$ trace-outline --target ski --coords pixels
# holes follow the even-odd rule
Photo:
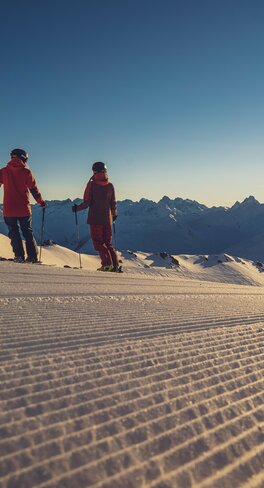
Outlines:
[[[14,264],[31,265],[39,265],[53,267],[58,265],[55,264],[46,264],[41,261],[38,261],[34,262],[23,260],[25,261],[17,261],[13,258],[8,258],[0,257],[0,263],[1,261],[6,262],[10,262]]]

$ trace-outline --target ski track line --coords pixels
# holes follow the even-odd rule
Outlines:
[[[1,362],[5,369],[6,375],[13,376],[15,371],[22,375],[32,374],[32,369],[35,373],[38,369],[45,373],[57,367],[63,372],[62,365],[85,365],[96,369],[100,363],[98,356],[98,347],[90,348],[88,353],[86,348],[78,348],[78,352],[66,359],[58,353],[54,354],[50,357],[45,356],[39,360],[33,359],[29,364],[22,359],[13,362],[11,367],[9,362]],[[119,347],[100,346],[100,351],[104,350],[104,360],[116,364],[128,364],[128,359],[131,358],[135,359],[140,358],[145,358],[147,354],[151,356],[158,351],[158,356],[166,356],[170,350],[175,354],[175,342],[179,338],[172,335],[160,338],[156,338],[154,343],[147,341],[141,341],[137,343],[137,348],[133,349],[127,344],[123,344]],[[237,330],[228,330],[228,336],[225,338],[225,328],[215,329],[214,339],[212,340],[211,335],[207,333],[205,343],[205,333],[198,331],[180,337],[181,347],[178,351],[178,357],[189,357],[190,351],[193,352],[194,339],[196,348],[206,349],[209,352],[215,351],[219,344],[224,344],[226,348],[231,348],[231,342],[237,341]],[[240,344],[244,344],[241,340],[243,336],[246,345],[250,341],[250,337],[259,339],[260,335],[263,331],[263,326],[257,330],[252,323],[252,327],[240,328],[239,332],[240,338]],[[166,348],[164,351],[159,348],[162,346]],[[0,377],[4,381],[5,375]],[[193,354],[198,354],[195,350]],[[221,337],[219,340],[218,335]]]
[[[100,320],[99,329],[98,325],[93,322],[87,326],[87,332],[83,336],[83,341],[87,342],[102,343],[112,342],[120,339],[119,333],[123,340],[139,337],[152,335],[154,336],[171,333],[180,333],[180,332],[198,329],[206,329],[211,323],[211,327],[224,326],[232,326],[244,323],[244,324],[256,322],[256,321],[263,322],[263,316],[254,314],[256,316],[240,318],[227,317],[222,319],[204,319],[200,321],[188,322],[183,321],[177,324],[177,321],[172,318],[163,321],[166,323],[162,327],[153,325],[149,326],[144,325],[150,320],[149,317],[145,317],[142,324],[142,319],[135,328],[135,324],[132,320],[133,327],[129,329],[129,320],[122,323],[116,327],[112,328],[107,340],[104,339],[104,333]],[[36,348],[45,353],[45,340],[40,342],[39,346],[34,345],[34,340],[28,344],[27,354],[31,352],[31,348]],[[77,342],[81,345],[82,339],[82,335],[81,338],[77,341],[73,341],[72,345],[68,342],[60,343],[59,348],[64,347],[75,347]],[[48,348],[55,348],[58,346],[54,342],[52,336],[52,345],[48,339],[46,339]],[[25,355],[25,345],[22,341],[21,347],[24,351]],[[88,333],[91,329],[95,330],[94,335]],[[155,320],[159,325],[162,319]],[[116,316],[116,321],[120,320],[120,316]],[[35,323],[36,326],[39,321],[39,316]],[[50,323],[47,320],[46,329]],[[11,347],[16,345],[11,343]],[[3,352],[4,354],[8,354],[8,352]],[[54,317],[53,321],[58,318]],[[124,331],[128,329],[128,333]]]
[[[88,376],[82,373],[78,377],[78,381],[63,377],[65,385],[61,387],[61,378],[52,382],[48,382],[48,388],[42,388],[36,392],[29,389],[22,388],[8,391],[5,399],[3,394],[0,402],[5,405],[7,404],[7,408],[4,407],[3,410],[13,408],[12,401],[16,402],[18,396],[21,404],[24,399],[33,403],[37,403],[46,397],[47,399],[50,392],[56,393],[56,398],[61,400],[70,393],[73,395],[76,389],[78,395],[82,391],[86,391],[89,384],[90,390],[94,388],[93,380],[96,380],[96,387],[110,385],[110,383],[104,380],[110,375],[96,375]],[[172,361],[168,361],[165,365],[170,372],[177,368],[178,372],[178,380],[181,380],[194,372],[192,368],[197,368],[202,363],[203,367],[199,369],[199,374],[203,371],[207,371],[209,367],[215,370],[226,363],[228,368],[237,370],[242,367],[251,365],[251,359],[256,355],[255,367],[259,361],[262,368],[262,359],[264,359],[264,351],[261,355],[261,350],[258,348],[255,353],[255,350],[246,351],[245,356],[240,353],[236,357],[232,356],[233,361],[225,361],[226,357],[229,359],[229,354],[223,355],[219,358],[194,362],[194,364],[186,366],[180,366],[178,362]],[[145,366],[132,375],[130,375],[130,382],[132,380],[144,377],[153,382],[157,378],[164,372],[164,363],[159,366],[152,366],[152,374],[149,375],[150,365],[146,368]],[[120,372],[111,374],[111,385],[118,382],[119,386],[126,381],[128,374],[126,370]]]
[[[238,388],[232,387],[233,380],[228,380],[225,385],[228,390],[228,395],[224,395],[223,390],[216,386],[210,386],[199,389],[199,393],[191,393],[187,391],[179,391],[177,396],[175,391],[168,392],[164,397],[160,391],[151,391],[143,397],[128,398],[127,404],[122,403],[117,407],[117,403],[108,405],[104,402],[96,402],[92,405],[93,409],[77,409],[75,414],[72,419],[68,416],[63,418],[52,417],[53,422],[44,422],[51,419],[44,419],[43,425],[56,427],[51,439],[65,434],[65,430],[70,433],[74,432],[74,425],[79,423],[83,424],[83,428],[82,433],[85,434],[86,430],[97,426],[101,433],[98,438],[108,436],[111,431],[119,420],[126,421],[126,429],[135,428],[137,420],[140,424],[146,421],[145,417],[149,414],[151,419],[161,417],[170,413],[173,407],[177,408],[179,411],[188,407],[188,403],[195,402],[201,406],[201,412],[208,412],[213,405],[216,404],[216,409],[226,405],[227,398],[232,403],[240,401],[240,397],[245,400],[249,394],[251,402],[258,399],[259,393],[263,389],[261,380],[251,383],[250,393],[247,392],[247,385],[241,384]],[[45,427],[41,429],[37,423],[26,430],[35,436],[37,444],[42,444],[45,439]],[[4,454],[5,447],[9,449],[10,453],[15,451],[14,444],[9,443],[11,439],[9,435],[5,440],[1,441],[1,449]],[[25,438],[23,432],[26,427],[22,422],[21,429],[18,423],[19,428],[18,433],[14,433],[13,439],[19,440],[21,435]],[[204,403],[200,404],[202,392],[204,395]],[[109,407],[111,407],[111,421],[108,414]],[[205,403],[211,407],[207,410]],[[230,383],[231,388],[227,388],[228,383]],[[73,413],[70,409],[68,412]]]
[[[42,309],[38,307],[38,315],[34,319],[31,317],[30,323],[26,328],[23,320],[27,315],[27,310],[21,310],[17,313],[12,314],[12,317],[6,313],[7,311],[2,309],[1,317],[2,323],[2,328],[11,339],[13,334],[17,335],[18,334],[25,337],[30,333],[30,337],[34,331],[32,328],[33,325],[39,327],[39,316],[43,313]],[[141,318],[140,323],[151,319],[158,323],[159,319],[156,314],[163,315],[163,320],[173,321],[177,323],[177,315],[175,314],[175,310],[170,311],[167,306],[167,310],[155,310],[155,316],[153,314],[147,314],[145,310],[143,310],[145,316]],[[211,321],[224,320],[224,318],[232,319],[231,316],[235,320],[242,319],[245,315],[234,311],[232,315],[230,315],[230,311],[226,310],[222,312],[222,318],[217,318],[215,313],[207,313],[204,319],[205,323]],[[72,330],[77,327],[87,331],[87,328],[93,324],[93,319],[87,317],[87,312],[85,311],[82,316],[78,308],[75,312],[78,319],[78,323],[72,323]],[[104,318],[106,321],[106,327],[110,328],[115,324],[117,319],[120,318],[120,312],[116,312],[116,306],[110,319],[107,315],[101,314],[101,322]],[[201,313],[194,312],[191,314],[181,314],[181,323],[192,323],[196,320],[201,320]],[[126,309],[126,325],[134,324],[135,318],[133,310],[129,311],[128,306]],[[261,314],[247,310],[246,318],[263,317],[264,310]],[[49,306],[44,312],[48,312],[47,323],[57,318],[56,314],[52,314]],[[67,320],[65,326],[57,325],[53,326],[52,331],[54,334],[64,330],[67,324]],[[14,321],[21,322],[21,327],[17,331],[17,327],[13,327]],[[67,319],[67,310],[63,310],[65,317]],[[73,312],[75,307],[71,306]]]
[[[136,454],[139,454],[139,460],[145,457],[147,460],[148,454],[148,445],[156,444],[165,439],[166,443],[168,439],[168,436],[171,432],[175,437],[176,429],[169,429],[166,434],[162,434],[155,439],[155,441],[145,441],[138,446],[129,447],[123,448],[122,455],[128,451],[131,455],[131,450],[134,450]],[[248,423],[248,426],[245,422],[245,420],[251,418],[246,413],[238,420],[233,418],[230,423],[233,427],[238,423],[243,421],[243,429],[246,430],[250,429],[253,430],[255,428],[252,423]],[[81,454],[88,456],[89,449],[84,448],[81,450],[79,450],[78,455],[84,458]],[[226,422],[224,425],[216,429],[216,431],[220,430],[220,431],[229,429]],[[90,461],[93,466],[98,460],[94,454],[95,454],[93,451],[93,459]],[[55,461],[58,462],[60,456],[53,457],[52,462],[53,465]],[[119,455],[112,452],[111,453],[112,458],[115,458]],[[73,454],[77,454],[76,452],[74,453],[69,453],[68,455],[69,461]],[[41,466],[44,467],[43,463],[41,463],[40,466],[35,466],[34,469],[35,469]],[[100,460],[100,462],[104,462],[105,455]],[[214,430],[214,428],[210,433],[211,436]],[[244,435],[244,432],[238,435]],[[62,473],[62,476],[65,476],[65,473]],[[47,467],[50,463],[48,460]],[[179,428],[178,430],[180,431],[183,429]],[[187,442],[183,442],[184,446]],[[22,470],[24,475],[26,473]],[[78,471],[80,466],[77,467]],[[203,434],[201,434],[201,435],[203,439]],[[169,449],[172,449],[171,445]],[[178,445],[177,449],[180,447]],[[167,454],[169,452],[166,452],[166,456]],[[196,421],[191,422],[195,423]],[[197,439],[194,441],[197,442]],[[199,429],[199,425],[197,428]],[[82,462],[81,464],[83,464],[83,460]],[[258,410],[255,411],[258,412]],[[157,446],[156,449],[157,451]],[[146,450],[147,447],[147,452]],[[87,467],[87,462],[86,465]]]
[[[28,480],[30,480],[31,475],[33,480],[35,480],[36,474],[37,473],[35,472],[39,473],[38,469],[36,466],[36,471],[35,470],[33,475],[32,471],[30,474],[29,472],[29,476]],[[19,476],[18,478],[18,484],[14,480],[13,478],[12,485],[14,486],[21,486],[21,482],[23,482],[23,481]],[[58,483],[60,483],[58,477],[56,478],[55,479],[55,484],[51,485],[52,486],[56,486],[58,484],[58,486],[60,486]],[[65,485],[65,481],[63,477],[63,485],[60,485],[63,486],[67,486],[67,480]],[[74,474],[79,473],[82,468],[78,468],[77,471],[78,472],[74,471],[76,473]],[[39,469],[41,472],[41,468],[42,464],[43,463],[39,464]],[[54,446],[52,446],[51,450],[51,454],[54,450]],[[95,462],[97,467],[96,470],[98,467],[98,465],[99,461],[97,462]],[[112,485],[113,486],[115,486],[116,481],[114,481]],[[75,483],[73,478],[71,482],[71,483]],[[129,476],[129,473],[126,473],[125,476]],[[53,464],[52,471],[54,471],[54,466]],[[46,486],[46,482],[45,481],[43,486]],[[90,485],[90,481],[88,481],[88,486]],[[55,456],[54,458],[54,463],[55,461]],[[87,467],[84,469],[87,470]],[[9,484],[5,485],[8,486],[8,485]],[[65,466],[64,469],[65,471]],[[72,469],[71,472],[73,471]],[[22,477],[22,472],[21,475]],[[64,476],[65,478],[65,473]],[[48,484],[47,486],[49,486]],[[139,484],[138,486],[140,486]],[[129,449],[128,450],[129,452]],[[80,453],[79,454],[80,456]],[[113,460],[112,461],[113,463]],[[35,481],[34,482],[35,484]],[[23,484],[22,485],[23,487]]]
[[[217,473],[216,475],[214,474],[205,482],[199,483],[200,488],[210,488],[211,486],[215,486],[220,488],[229,486],[233,479],[239,479],[239,485],[243,484],[245,487],[244,481],[248,478],[252,478],[253,470],[249,469],[248,461],[257,462],[257,468],[259,471],[257,475],[261,475],[263,482],[263,463],[264,449],[258,446],[257,446],[249,452],[251,453],[246,453],[239,458],[234,461],[232,466],[228,466],[223,470],[221,474]]]
[[[172,472],[167,476],[163,475],[162,482],[155,482],[149,485],[149,488],[168,488],[172,486],[187,487],[192,485],[190,473],[191,472],[192,477],[197,488],[229,488],[233,486],[238,487],[248,487],[252,488],[256,486],[263,488],[263,461],[264,449],[260,450],[257,446],[249,452],[234,460],[231,465],[224,467],[227,457],[223,452],[219,451],[212,455],[211,458],[206,458],[205,461],[202,460],[191,467],[190,471],[185,470]],[[198,472],[202,472],[204,478],[209,477],[204,481],[199,481]],[[220,461],[223,466],[219,474],[217,465]],[[255,465],[257,474],[250,468],[250,464]],[[210,474],[215,471],[216,475]],[[232,453],[229,453],[231,458]]]
[[[216,447],[210,447],[210,451],[207,456],[205,452],[209,451],[209,446],[207,446],[203,435],[198,434],[193,442],[189,439],[183,444],[176,448],[170,446],[170,442],[165,456],[162,453],[162,448],[158,446],[161,451],[157,454],[151,450],[156,446],[147,448],[147,452],[144,451],[145,446],[124,448],[122,454],[116,456],[111,454],[110,459],[96,461],[88,467],[79,466],[75,468],[72,468],[73,476],[82,471],[87,472],[87,482],[92,486],[106,486],[101,481],[98,475],[98,466],[108,477],[107,487],[111,482],[110,486],[124,486],[126,478],[135,476],[139,469],[145,477],[144,484],[149,481],[147,474],[148,468],[150,463],[149,458],[151,454],[153,464],[156,460],[161,464],[163,472],[169,471],[173,472],[176,463],[177,455],[180,459],[179,471],[181,471],[188,465],[190,472],[194,462],[194,455],[197,462],[202,457],[206,457],[203,461],[207,464],[211,457],[221,452],[221,449],[230,448],[230,441],[220,444]],[[240,451],[244,440],[249,442],[253,451],[257,445],[257,439],[255,426],[245,430],[236,436],[236,442],[233,442],[232,447],[237,447]],[[69,484],[61,465],[59,468],[62,474],[56,476],[56,484],[44,482],[40,486],[43,488],[49,488],[70,486],[74,481],[73,477]],[[136,468],[132,466],[135,461],[137,461],[138,467]],[[174,432],[168,432],[168,435],[173,436]],[[168,468],[169,464],[173,464],[173,468]],[[228,431],[230,427],[229,425],[224,428]],[[211,438],[207,441],[210,442],[213,435],[211,432]],[[194,453],[195,449],[200,452]],[[159,477],[156,472],[155,474],[157,478]],[[142,462],[142,458],[147,460]],[[156,438],[157,442],[161,439]],[[165,437],[165,445],[167,438]],[[123,474],[119,473],[123,470]],[[141,484],[137,486],[145,486]]]
[[[42,267],[25,269],[7,262],[0,275],[0,361],[0,488],[7,488],[221,488],[264,488],[264,288],[176,279],[161,272],[150,278],[143,275],[139,284],[138,275],[104,276],[79,270],[67,270]],[[42,294],[36,293],[42,277]],[[24,286],[25,275],[31,282]]]
[[[79,347],[89,347],[89,345],[95,346],[112,344],[115,345],[119,341],[127,342],[130,339],[142,339],[149,337],[150,339],[166,335],[171,335],[173,334],[178,335],[183,332],[192,332],[193,330],[206,330],[209,328],[204,325],[199,327],[189,327],[184,329],[180,328],[173,331],[173,327],[169,329],[161,330],[161,329],[153,331],[150,333],[142,332],[127,334],[114,335],[108,340],[95,336],[78,341],[71,341],[70,345],[66,342],[62,342],[54,346],[53,343],[29,347],[25,348],[20,356],[28,356],[33,353],[43,355],[50,353],[53,349],[54,352],[61,351],[68,352]],[[19,348],[12,348],[8,349],[5,349],[2,355],[0,353],[0,359],[9,360],[19,353]],[[232,327],[238,325],[239,321],[231,324],[227,323],[224,324],[225,327]],[[242,321],[242,325],[254,324],[254,321]],[[211,329],[219,327],[219,325],[213,325]]]
[[[69,384],[76,381],[72,377],[72,371],[69,365],[74,365],[73,359],[67,366],[58,370],[58,377],[55,376],[55,371],[59,368],[54,366],[49,368],[45,367],[45,372],[37,374],[36,367],[34,374],[32,368],[30,371],[24,370],[27,374],[19,375],[9,374],[11,381],[6,382],[7,376],[2,375],[1,380],[0,388],[2,399],[4,398],[4,394],[9,393],[11,399],[12,391],[16,397],[18,387],[27,386],[33,388],[37,385],[36,393],[41,390],[43,391],[42,385],[51,385],[62,378],[67,382],[69,377],[70,381]],[[123,370],[127,371],[130,367],[138,365],[139,368],[152,365],[157,364],[157,360],[153,361],[153,356],[154,352],[148,354],[142,355],[127,361],[123,360],[111,364],[93,364],[88,360],[90,372],[97,371],[97,377],[102,376],[101,370],[105,375],[111,375],[122,372]],[[214,354],[207,347],[207,354],[201,352],[203,346],[199,346],[200,354],[192,349],[191,350],[192,354],[179,353],[177,359],[179,366],[185,366],[190,363],[192,357],[198,360],[199,356],[205,360],[210,360],[214,358]],[[254,344],[258,344],[260,335],[257,340],[252,338],[240,342],[239,346],[233,349],[233,359],[240,359],[242,354],[245,350],[254,350]],[[166,364],[171,361],[175,361],[175,356],[174,351],[168,348],[165,354],[159,354],[158,359],[159,364],[165,363]],[[85,373],[87,374],[87,369],[84,361],[75,361],[75,375],[78,374],[78,378],[82,378]],[[220,352],[223,350],[215,347],[214,351]]]
[[[261,471],[261,472],[253,476],[250,480],[250,488],[263,488],[263,471]],[[246,481],[242,479],[242,481],[240,485],[241,488],[246,488],[248,485]],[[226,486],[228,486],[227,484]],[[201,488],[203,488],[202,486]],[[208,486],[207,488],[209,488]],[[244,481],[246,482],[243,482]]]
[[[131,421],[131,417],[135,411],[137,419],[139,411],[148,411],[153,413],[153,405],[158,404],[157,416],[170,411],[172,405],[180,409],[186,406],[186,397],[192,402],[200,401],[200,393],[192,394],[185,388],[176,390],[168,390],[165,396],[158,390],[151,391],[141,397],[128,396],[126,404],[124,397],[117,408],[118,395],[115,402],[105,402],[105,399],[96,401],[87,408],[87,403],[76,408],[68,408],[67,412],[60,416],[58,411],[47,416],[42,414],[42,419],[37,418],[38,422],[23,422],[23,419],[14,426],[12,430],[6,428],[3,433],[5,434],[0,446],[2,451],[8,446],[10,451],[10,440],[23,436],[24,429],[34,435],[39,436],[40,432],[45,433],[44,429],[48,426],[58,427],[63,425],[68,428],[72,425],[79,419],[88,426],[108,424],[108,426],[114,425],[121,417],[123,421],[127,416]],[[248,383],[244,384],[241,380],[244,375],[240,375],[236,379],[238,387],[235,388],[233,379],[225,378],[225,386],[227,398],[234,402],[239,397],[245,398],[247,395],[247,390]],[[216,397],[222,399],[223,389],[220,385],[205,387],[198,382],[198,386],[203,394],[205,403],[210,402],[214,402]],[[258,380],[253,374],[253,380],[250,385],[250,391],[251,395],[259,393],[263,387],[263,380]],[[111,421],[109,425],[109,409],[111,406]],[[247,375],[247,379],[251,379],[252,375]],[[45,426],[40,431],[42,423]],[[40,439],[38,443],[43,442]],[[95,415],[94,411],[98,411]]]
[[[193,316],[192,319],[182,319],[180,324],[172,317],[163,317],[163,320],[167,328],[173,327],[175,328],[180,326],[183,329],[190,326],[194,328],[200,326],[215,326],[228,325],[233,323],[238,325],[242,325],[242,323],[251,323],[264,322],[264,311],[262,315],[250,313],[245,319],[245,316],[240,314],[231,317],[227,314],[221,320],[214,317],[207,317],[202,320],[196,319]],[[97,325],[96,330],[96,335],[102,335],[104,332],[104,327],[92,322],[87,323],[87,319],[80,320],[79,326],[73,324],[71,332],[64,332],[63,337],[67,339],[75,337],[76,330],[77,328],[81,336],[87,336],[89,329],[94,329],[94,325]],[[14,335],[20,344],[23,337],[22,347],[26,346],[24,341],[28,340],[30,345],[34,346],[34,342],[39,341],[39,331],[34,333],[29,334],[30,328],[27,329],[25,334],[22,329],[21,327],[18,334],[11,335],[12,329],[9,329],[7,338],[12,346],[16,344],[13,339]],[[147,325],[149,320],[147,317],[139,322],[133,321],[131,317],[126,317],[126,327],[132,328],[132,332],[140,331],[143,326],[148,331],[155,330],[160,324],[160,318],[151,319],[152,325],[151,327]],[[63,330],[62,326],[59,328],[53,327],[47,335],[42,334],[42,342],[48,341],[52,339],[63,331],[65,331],[66,323]],[[113,320],[112,322],[108,321],[105,326],[105,332],[113,331],[117,333],[124,330],[124,325],[116,326],[116,321]],[[50,320],[46,321],[46,327],[45,332],[47,334],[47,330]],[[32,326],[38,324],[39,320],[32,322]],[[8,347],[8,340],[5,341],[5,346]],[[4,322],[7,327],[9,322]]]
[[[33,345],[27,341],[18,346],[15,342],[14,348],[8,344],[8,348],[3,342],[4,352],[0,358],[3,360],[6,355],[10,358],[10,349],[14,356],[14,352],[17,355],[22,349],[22,354],[24,354],[25,350],[29,353],[39,353],[42,351],[43,347],[46,348],[50,345],[50,350],[55,349],[52,347],[54,338],[48,340],[48,342],[45,340],[43,345],[41,340],[41,344],[35,345],[35,340]],[[84,342],[85,346],[85,336],[83,336],[80,342],[72,339],[72,336],[70,336],[70,346],[66,348],[68,350],[77,346],[81,347]],[[256,323],[259,323],[259,329],[261,330],[263,326],[261,322],[257,322],[253,320],[248,323],[251,325],[256,325]],[[176,325],[178,334],[185,332],[183,331],[189,332],[189,323],[188,328],[178,329]],[[147,329],[148,337],[153,336],[153,332],[152,328]],[[135,329],[137,330],[131,331],[131,335],[134,331],[135,338],[138,338],[139,329]],[[98,336],[92,336],[93,340],[97,337],[98,343],[101,338],[101,334]],[[228,323],[228,327],[236,326],[238,324],[236,322],[231,324]],[[216,324],[215,322],[214,328],[219,328],[222,324]],[[62,347],[65,343],[63,337],[63,341],[60,345],[62,351]],[[121,336],[121,340],[123,340],[124,335],[122,332]],[[168,335],[173,336],[170,329]],[[115,332],[113,337],[119,337]],[[198,329],[195,326],[193,332]],[[86,334],[90,337],[88,330]],[[157,330],[160,336],[160,329]],[[199,327],[198,330],[204,330]],[[248,324],[246,321],[244,325]],[[58,339],[57,337],[57,342],[59,342]]]
[[[16,361],[10,367],[10,362],[2,362],[2,368],[10,378],[16,372],[20,375],[25,375],[32,374],[31,370],[34,370],[34,376],[38,370],[44,373],[57,368],[63,371],[62,363],[67,366],[68,364],[78,366],[79,364],[97,368],[100,363],[98,356],[98,348],[90,348],[88,353],[86,348],[78,348],[78,352],[72,352],[71,356],[63,357],[57,353],[47,357],[47,356],[32,360],[29,365],[24,359]],[[173,335],[155,339],[155,343],[144,340],[135,342],[136,347],[133,350],[130,345],[124,344],[120,347],[110,348],[101,346],[100,351],[104,350],[104,360],[114,364],[122,363],[127,364],[132,359],[134,363],[135,359],[156,353],[160,356],[166,356],[168,350],[175,352],[175,342],[178,341],[178,337]],[[194,339],[196,348],[207,349],[209,353],[213,351],[223,343],[227,349],[231,347],[230,341],[235,343],[237,339],[237,331],[233,329],[228,329],[228,343],[225,331],[226,329],[215,329],[215,338],[213,342],[211,336],[206,332],[206,343],[204,335],[199,332],[181,336],[180,340],[182,348],[178,350],[179,357],[189,357],[191,351],[193,351]],[[263,327],[257,330],[253,324],[251,327],[240,329],[240,342],[242,337],[246,344],[250,337],[258,340],[263,331]],[[0,378],[4,381],[5,375]],[[219,334],[221,339],[217,338]],[[194,354],[198,354],[195,350]],[[163,347],[164,351],[160,348]]]
[[[197,424],[197,415],[189,406],[180,410],[178,414],[169,414],[154,418],[143,425],[143,431],[140,426],[127,428],[125,433],[123,432],[116,436],[114,432],[106,429],[103,436],[101,435],[95,438],[95,442],[89,447],[93,456],[93,460],[104,453],[100,448],[103,442],[108,441],[111,445],[111,453],[121,449],[120,441],[125,440],[129,437],[135,441],[137,438],[138,443],[143,442],[145,434],[144,430],[153,431],[154,433],[158,426],[160,435],[162,431],[162,425],[164,431],[161,438],[166,430],[166,436],[169,432],[167,427],[175,424],[182,425]],[[213,419],[220,415],[227,418],[234,418],[233,406],[228,405],[220,406],[215,405],[215,409],[209,413],[205,413],[206,404],[200,403],[201,411],[200,409],[201,416],[199,420],[212,425]],[[251,402],[244,398],[235,402],[240,411],[246,410],[246,414],[251,410],[253,413],[255,402],[258,406],[263,404],[263,395],[256,394],[251,397]],[[64,450],[74,452],[74,446],[76,449],[76,443],[74,438],[74,434],[70,433],[56,438],[56,444],[64,444]],[[47,447],[54,447],[54,439],[49,443],[43,444],[39,444],[38,447],[24,449],[23,454],[29,452],[41,455],[41,451],[43,448],[43,454],[48,458]],[[1,472],[5,469],[4,464],[7,459],[13,456],[17,463],[23,463],[25,457],[17,451],[15,456],[11,454],[2,457],[1,468]],[[79,452],[82,447],[86,444],[87,440],[92,438],[93,434],[91,429],[87,429],[86,432],[82,431],[83,438],[78,447]],[[255,412],[259,411],[256,407]],[[50,452],[52,456],[52,448]],[[98,454],[94,455],[95,451]]]
[[[37,410],[39,416],[38,421],[41,420],[41,424],[57,426],[63,421],[70,425],[72,413],[75,420],[81,417],[90,425],[94,423],[101,424],[108,420],[108,409],[111,407],[112,420],[129,415],[136,409],[145,409],[152,408],[154,401],[168,407],[175,402],[175,394],[174,390],[168,390],[165,397],[161,391],[154,388],[140,397],[135,395],[127,394],[120,397],[120,405],[116,407],[119,398],[116,394],[113,402],[106,398],[91,402],[87,402],[83,397],[83,403],[72,404],[72,406],[68,405],[68,408],[64,410],[63,415],[60,416],[60,411],[53,410],[47,416],[40,411],[38,407],[27,408],[24,412],[30,419]],[[39,423],[36,423],[17,418],[16,422],[1,428],[1,431],[3,439],[0,445],[1,450],[8,443],[11,437],[15,437],[22,434],[25,428],[32,433],[36,431],[40,432],[40,428]],[[239,388],[244,390],[246,386],[241,379],[253,379],[251,393],[254,387],[255,391],[262,387],[263,389],[262,375],[252,375],[238,375],[235,379]],[[222,390],[221,386],[210,388],[210,383],[206,387],[199,382],[197,383],[204,392],[206,398],[215,399],[214,395],[222,395]],[[228,393],[231,391],[238,391],[233,385],[235,381],[227,376],[225,378],[225,387]],[[184,403],[183,395],[188,393],[188,389],[182,390],[179,387],[178,392],[179,397]],[[92,413],[96,409],[98,414]],[[193,398],[197,401],[198,395]],[[180,399],[176,405],[181,404]]]
[[[241,352],[230,357],[230,353],[222,354],[220,358],[206,359],[202,356],[202,361],[198,355],[197,361],[190,360],[188,365],[182,365],[177,361],[173,360],[159,365],[151,363],[128,373],[128,370],[117,372],[113,372],[111,376],[102,374],[97,375],[93,373],[91,377],[86,373],[82,373],[73,380],[69,377],[63,377],[47,383],[48,388],[40,388],[36,391],[24,388],[19,388],[11,391],[7,390],[7,397],[2,396],[1,400],[3,405],[7,405],[6,410],[12,407],[12,402],[16,403],[18,398],[20,403],[23,404],[23,397],[32,403],[37,403],[46,397],[48,401],[48,395],[52,391],[56,398],[61,400],[70,393],[77,395],[84,391],[89,387],[89,390],[100,387],[105,388],[113,387],[118,383],[119,387],[126,383],[128,376],[131,382],[141,380],[142,385],[146,382],[156,382],[161,379],[171,380],[175,369],[178,371],[177,379],[179,383],[184,378],[191,374],[195,377],[195,371],[200,373],[209,369],[213,370],[215,375],[217,370],[225,365],[229,369],[238,370],[242,367],[246,367],[250,365],[253,358],[255,357],[255,367],[259,363],[262,368],[263,351],[259,348],[246,349],[246,352]],[[64,384],[61,386],[62,379]],[[203,366],[198,369],[201,364]]]

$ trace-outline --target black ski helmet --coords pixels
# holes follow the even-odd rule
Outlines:
[[[17,148],[15,149],[13,149],[10,154],[12,156],[10,157],[16,156],[25,162],[27,162],[28,158],[28,154],[25,150]]]
[[[99,173],[102,172],[107,172],[107,168],[105,163],[101,162],[95,162],[92,167],[93,172]]]

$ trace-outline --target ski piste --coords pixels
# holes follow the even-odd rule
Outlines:
[[[13,258],[8,258],[0,257],[0,262],[2,261],[9,262],[14,264],[29,265],[33,266],[31,265],[38,266],[36,265],[49,266],[56,266],[56,264],[47,264],[40,261],[33,262],[24,260],[25,261],[17,261]],[[80,268],[75,268],[78,269]]]
[[[43,261],[32,262],[24,260],[25,261],[15,261],[15,259],[13,258],[5,258],[0,256],[0,261],[7,261],[16,264],[26,265],[26,264],[30,265],[34,265],[34,266],[38,265],[47,266],[56,266],[56,264],[48,264],[41,262]],[[119,265],[118,270],[114,271],[104,271],[104,273],[123,273],[123,267]],[[68,269],[73,269],[77,270],[84,269],[75,266],[71,266],[66,264],[62,267]]]

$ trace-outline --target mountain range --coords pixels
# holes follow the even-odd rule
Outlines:
[[[118,202],[118,218],[115,225],[116,231],[114,238],[117,249],[127,249],[133,251],[159,252],[163,251],[172,254],[213,254],[226,253],[254,260],[264,260],[264,204],[260,203],[251,195],[242,202],[237,202],[231,207],[208,207],[194,200],[178,198],[171,199],[165,195],[160,201],[156,202],[143,198],[139,201],[125,200]],[[72,204],[82,202],[78,198],[74,200],[55,200],[49,201],[45,214],[44,239],[53,241],[65,247],[87,253],[94,253],[86,221],[88,211],[78,212],[79,240],[77,235],[74,215],[71,210]],[[42,209],[37,205],[32,205],[33,219],[33,226],[36,237],[40,241],[40,234],[42,215]],[[7,230],[2,217],[2,205],[0,205],[0,233],[7,235]]]

